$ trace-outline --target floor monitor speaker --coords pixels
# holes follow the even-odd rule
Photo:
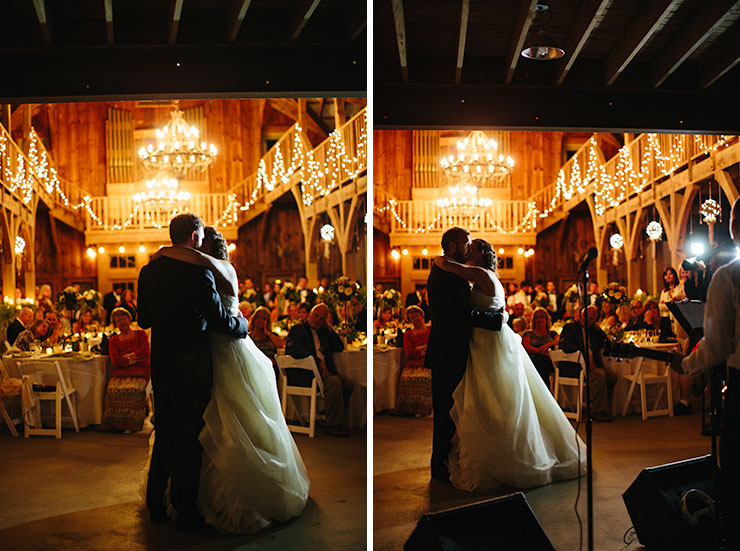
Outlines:
[[[404,551],[489,551],[519,549],[530,551],[555,551],[530,507],[523,493],[519,493],[425,515],[419,521],[415,529],[404,546]]]
[[[711,454],[695,458],[645,469],[639,475],[622,496],[640,543],[651,551],[671,550],[670,551],[705,549],[714,549],[716,544],[712,542],[720,537],[720,530],[709,510],[709,504],[691,496],[708,496],[714,498]],[[682,508],[682,498],[692,489],[700,490],[687,495]],[[693,526],[684,516],[684,510],[688,510]]]

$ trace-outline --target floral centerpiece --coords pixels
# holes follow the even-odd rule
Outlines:
[[[549,307],[550,303],[549,297],[547,293],[543,292],[538,292],[532,301],[533,305],[541,307],[546,309]]]
[[[366,299],[366,291],[357,281],[345,276],[341,276],[329,284],[329,285],[319,296],[323,301],[333,308],[341,315],[343,315],[343,321],[335,320],[338,333],[345,338],[347,343],[355,341],[358,338],[360,333],[356,328],[356,317],[362,310],[365,305]]]
[[[74,312],[80,309],[83,303],[83,297],[73,286],[67,286],[57,299],[57,310],[67,310],[71,312]]]
[[[299,303],[301,298],[300,291],[296,288],[294,284],[290,282],[285,282],[281,288],[278,294],[278,299],[285,301]]]
[[[599,307],[605,301],[609,301],[612,305],[617,306],[630,303],[630,298],[628,295],[627,290],[623,285],[617,282],[610,282],[602,293],[597,301]]]
[[[577,285],[573,283],[567,290],[564,295],[564,301],[568,303],[573,303],[577,302],[579,298]]]
[[[395,311],[400,310],[401,300],[401,295],[399,291],[395,289],[386,289],[386,290],[374,292],[374,305],[377,311],[382,308],[389,307]]]
[[[95,311],[100,308],[102,303],[102,299],[100,294],[97,290],[93,289],[88,289],[82,293],[82,302],[81,306],[86,310]]]

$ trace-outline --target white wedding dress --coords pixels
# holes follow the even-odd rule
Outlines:
[[[310,484],[304,464],[282,413],[272,363],[256,346],[250,337],[242,339],[211,333],[214,380],[211,399],[203,415],[205,424],[199,436],[203,449],[198,505],[207,522],[222,531],[232,533],[255,533],[275,521],[285,522],[301,514],[307,502]],[[222,302],[232,315],[238,315],[237,298],[221,295]],[[141,491],[145,495],[145,482]],[[152,437],[149,455],[151,460]]]
[[[523,489],[544,485],[556,480],[574,478],[585,473],[586,454],[584,445],[539,375],[522,345],[520,338],[506,323],[500,332],[473,328],[465,374],[453,394],[454,404],[450,412],[456,428],[449,457],[450,480],[455,487],[469,491],[497,489],[506,486]],[[497,297],[490,297],[473,288],[470,299],[472,308],[480,310],[498,310],[505,306],[501,284],[496,281]]]

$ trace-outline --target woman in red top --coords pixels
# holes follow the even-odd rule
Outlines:
[[[424,311],[417,306],[409,306],[406,311],[407,318],[413,327],[404,333],[403,339],[406,364],[400,377],[396,409],[396,413],[405,415],[426,416],[430,414],[432,410],[431,370],[424,367],[427,345],[430,329],[425,323]]]
[[[131,330],[132,317],[129,311],[119,306],[112,311],[111,320],[121,332],[110,337],[109,346],[110,361],[113,367],[112,376],[108,383],[103,423],[100,430],[121,430],[128,433],[141,431],[146,414],[146,388],[150,375],[149,352],[149,342],[145,330]]]

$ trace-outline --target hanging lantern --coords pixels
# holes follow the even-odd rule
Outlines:
[[[654,242],[659,241],[661,238],[663,233],[663,229],[661,225],[658,221],[651,221],[646,228],[646,233],[649,239]]]
[[[712,224],[716,222],[721,213],[721,208],[717,201],[710,198],[703,202],[700,208],[700,213],[703,218],[703,221],[708,224]]]
[[[618,265],[619,250],[623,247],[624,243],[624,239],[622,235],[618,233],[615,233],[610,236],[609,242],[613,250],[613,265],[616,266]]]
[[[322,240],[324,244],[324,257],[329,260],[330,257],[330,242],[334,239],[335,235],[335,228],[330,224],[324,224],[320,229],[320,235]]]
[[[26,243],[24,238],[18,235],[15,239],[15,243],[14,250],[15,254],[21,255],[25,252]]]

